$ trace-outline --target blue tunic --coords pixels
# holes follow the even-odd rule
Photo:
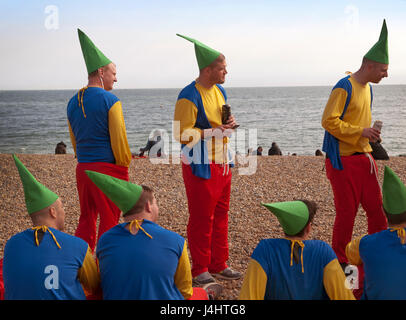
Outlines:
[[[303,241],[304,246],[303,251],[303,266],[304,272],[302,272],[302,264],[293,262],[293,266],[290,265],[291,257],[291,241],[286,239],[266,239],[259,242],[251,257],[258,262],[267,276],[267,282],[264,300],[271,300],[275,299],[286,300],[296,299],[294,300],[318,300],[329,299],[323,284],[323,279],[324,269],[332,260],[336,259],[336,255],[330,246],[325,242],[318,240],[309,240]]]
[[[54,300],[86,299],[83,289],[78,278],[78,270],[81,268],[88,249],[88,244],[83,240],[52,228],[49,228],[52,232],[60,245],[61,249],[58,248],[50,233],[46,232],[38,247],[35,242],[34,230],[29,229],[11,237],[6,244],[4,249],[3,272],[5,291],[5,299],[30,300],[38,300],[43,299],[50,300]]]
[[[364,264],[364,288],[363,299],[393,300],[396,299],[406,300],[406,278],[405,274],[406,260],[406,244],[402,245],[396,231],[392,231],[389,229],[377,233],[365,236],[360,240],[359,249],[360,256]]]
[[[184,248],[185,242],[183,237],[152,222],[144,219],[142,226],[152,239],[140,230],[133,236],[125,227],[127,223],[119,224],[103,234],[98,242],[96,253],[99,264],[103,295],[104,299],[123,300],[183,300],[184,298],[176,286],[174,280],[175,273]]]
[[[78,162],[102,162],[115,163],[115,159],[111,145],[108,118],[110,109],[119,99],[113,94],[101,88],[95,87],[88,87],[83,94],[83,110],[79,103],[78,95],[74,95],[70,100],[67,107],[67,116],[76,140],[76,151]]]

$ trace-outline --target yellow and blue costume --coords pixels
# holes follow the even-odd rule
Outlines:
[[[115,95],[99,87],[85,87],[69,100],[67,109],[68,123],[72,145],[78,160],[76,175],[81,214],[78,226],[75,235],[85,240],[89,245],[92,251],[94,251],[97,240],[103,233],[118,223],[120,210],[94,186],[85,174],[85,170],[92,170],[113,176],[128,181],[128,169],[131,159],[131,154],[128,143],[121,102]],[[99,231],[97,236],[96,224],[98,215],[100,215]]]
[[[332,246],[341,264],[347,262],[345,247],[351,239],[354,222],[360,203],[365,210],[368,218],[368,233],[378,232],[387,228],[386,220],[382,207],[382,196],[377,177],[378,171],[376,164],[370,153],[372,150],[368,138],[362,137],[363,129],[371,127],[371,107],[373,98],[372,89],[369,83],[364,85],[358,82],[351,76],[347,76],[339,81],[333,89],[325,108],[322,119],[322,125],[326,130],[322,150],[326,152],[326,174],[331,184],[334,195],[334,203],[336,211],[336,216],[333,229]]]
[[[45,226],[30,228],[15,235],[8,240],[5,246],[3,264],[5,295],[5,299],[16,300],[59,300],[86,299],[84,289],[89,293],[95,292],[100,284],[100,279],[96,264],[87,243],[81,239]],[[46,285],[48,277],[52,277],[51,285]],[[42,241],[39,239],[43,235]]]
[[[350,264],[357,265],[363,265],[364,275],[363,294],[361,299],[380,300],[406,300],[406,294],[405,290],[406,284],[406,278],[404,275],[404,266],[406,266],[406,246],[405,242],[406,232],[404,228],[391,228],[374,234],[363,236],[351,241],[346,248],[346,254]]]
[[[190,298],[193,293],[191,274],[186,242],[183,237],[174,232],[165,229],[153,222],[145,219],[140,221],[134,220],[130,223],[129,228],[135,227],[139,230],[135,235],[125,228],[129,223],[119,224],[103,234],[98,243],[96,253],[99,265],[103,294],[104,299],[123,300],[181,300]]]
[[[70,99],[67,109],[68,122],[70,135],[74,151],[79,163],[105,162],[114,164],[121,166],[128,167],[131,160],[131,154],[127,140],[126,130],[123,115],[121,101],[113,94],[99,87],[85,87]]]
[[[283,239],[265,239],[260,242],[253,252],[242,287],[239,299],[244,300],[315,300],[332,299],[355,300],[351,291],[345,287],[345,276],[338,261],[334,252],[328,244],[319,240],[306,240],[302,241]],[[296,242],[299,246],[300,254],[299,264],[293,260],[293,248]]]

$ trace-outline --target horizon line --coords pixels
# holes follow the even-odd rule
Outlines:
[[[330,85],[288,85],[266,86],[233,86],[229,87],[222,85],[226,88],[231,89],[237,88],[235,89],[242,88],[286,88],[309,87],[330,87],[333,85],[329,84]],[[79,90],[76,88],[70,88],[48,89],[1,89],[0,87],[0,92],[5,91],[66,91]],[[119,90],[161,90],[176,89],[180,90],[184,87],[141,87],[143,88],[137,87],[139,88],[117,88],[110,91]],[[381,86],[402,86],[406,85],[400,83],[398,84],[378,84]]]

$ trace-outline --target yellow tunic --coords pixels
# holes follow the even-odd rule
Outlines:
[[[351,155],[357,152],[362,152],[364,153],[372,151],[368,138],[362,137],[363,129],[371,127],[371,89],[369,84],[363,85],[357,82],[352,76],[348,78],[352,85],[352,94],[350,102],[342,120],[339,118],[343,112],[347,96],[347,91],[342,88],[336,88],[332,91],[324,111],[322,118],[322,127],[339,140],[339,151],[341,156],[346,156]]]

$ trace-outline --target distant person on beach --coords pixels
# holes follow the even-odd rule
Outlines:
[[[261,240],[253,252],[243,282],[239,298],[241,300],[322,300],[326,299],[337,300],[355,300],[351,291],[345,287],[345,275],[332,248],[325,242],[318,240],[310,240],[311,226],[317,207],[313,201],[301,200],[296,201],[262,204],[276,216],[285,234],[285,238],[277,239],[267,239]]]
[[[72,145],[78,160],[76,175],[81,214],[75,235],[85,240],[94,252],[96,241],[103,233],[118,223],[120,211],[90,180],[85,173],[85,170],[91,170],[107,174],[128,181],[128,169],[132,157],[128,143],[121,102],[116,96],[109,92],[116,81],[116,67],[93,43],[82,31],[78,29],[79,38],[88,74],[88,85],[82,89],[70,99],[67,108],[68,123]],[[98,235],[97,236],[96,223],[100,214]]]
[[[163,141],[161,135],[161,133],[157,130],[155,131],[154,132],[153,137],[148,139],[146,146],[144,148],[140,148],[140,152],[138,156],[142,157],[143,155],[144,157],[144,153],[148,151],[148,156],[156,157],[160,157],[162,156],[163,146]],[[158,143],[159,149],[157,148],[156,152],[155,154],[151,154],[150,150],[151,150],[153,146],[157,145]]]
[[[406,267],[406,256],[405,252],[406,236],[406,187],[396,174],[386,165],[384,173],[384,178],[382,187],[383,199],[383,208],[387,217],[389,228],[374,234],[359,237],[351,241],[346,248],[346,254],[350,264],[362,267],[364,273],[363,292],[362,299],[377,300],[406,300],[406,278],[404,274]]]
[[[315,152],[315,156],[324,156],[321,150],[317,149]]]
[[[253,155],[262,156],[263,149],[260,145],[254,153],[253,151]]]
[[[228,280],[234,280],[241,278],[241,273],[229,267],[227,261],[229,257],[228,234],[228,216],[232,176],[230,168],[231,164],[228,147],[228,139],[227,135],[231,135],[232,129],[236,124],[234,117],[230,116],[227,124],[222,124],[222,107],[226,102],[227,98],[226,93],[221,84],[225,82],[226,70],[226,60],[224,55],[194,39],[178,35],[194,43],[195,52],[199,68],[199,77],[180,92],[175,108],[174,120],[179,122],[181,131],[175,134],[175,138],[182,144],[182,173],[188,201],[189,219],[187,230],[187,235],[192,261],[192,274],[195,285],[204,285],[208,283],[215,283],[213,276]]]
[[[55,149],[55,154],[66,154],[66,147],[67,147],[65,143],[62,141],[58,143]]]
[[[378,42],[371,48],[363,58],[361,67],[358,71],[340,80],[333,89],[331,93],[322,117],[322,125],[325,130],[323,150],[326,154],[326,174],[331,184],[334,196],[334,201],[336,212],[332,238],[332,246],[335,251],[340,262],[345,267],[348,262],[345,252],[345,247],[351,239],[355,219],[360,203],[364,209],[367,217],[369,235],[387,228],[387,222],[382,207],[382,195],[378,180],[378,173],[377,166],[371,154],[372,149],[369,142],[376,141],[380,138],[380,132],[371,127],[372,88],[369,82],[379,83],[381,79],[388,76],[388,54],[387,27],[384,19]]]
[[[100,270],[103,298],[110,300],[163,300],[208,299],[207,294],[203,288],[193,289],[191,271],[186,242],[183,237],[158,225],[159,208],[152,190],[145,186],[141,186],[106,175],[91,171],[85,172],[98,188],[118,206],[123,213],[124,223],[119,224],[103,234],[99,240],[97,246],[96,254]]]
[[[27,211],[33,223],[33,227],[15,235],[8,240],[4,248],[3,272],[5,291],[5,299],[20,300],[86,300],[85,289],[87,294],[96,293],[100,285],[100,279],[96,264],[88,244],[80,238],[64,233],[65,214],[62,203],[58,196],[36,180],[18,158],[14,155],[14,160],[18,170],[23,186]]]
[[[268,150],[268,154],[269,156],[278,155],[282,155],[282,153],[277,143],[276,142],[272,142],[271,148]]]

